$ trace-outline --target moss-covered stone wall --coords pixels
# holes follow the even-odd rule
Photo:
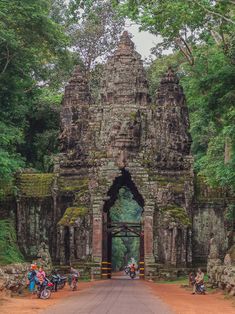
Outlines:
[[[23,173],[16,176],[16,185],[18,189],[18,193],[21,197],[34,198],[41,198],[50,197],[52,194],[52,187],[55,175],[52,173]]]
[[[194,202],[193,221],[193,259],[195,264],[206,264],[209,250],[209,241],[213,232],[214,237],[220,256],[223,257],[228,247],[228,225],[226,221],[226,212],[229,204],[235,203],[235,196],[220,188],[212,188],[207,185],[203,177],[199,176],[195,178],[195,189],[196,193]]]

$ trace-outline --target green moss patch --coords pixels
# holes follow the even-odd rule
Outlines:
[[[107,158],[107,152],[105,151],[90,151],[89,155],[91,159],[95,159],[93,160]]]
[[[163,213],[167,213],[175,220],[179,222],[185,226],[190,226],[191,224],[190,218],[189,217],[185,209],[181,207],[178,207],[173,205],[169,205],[169,206],[160,209]]]
[[[16,179],[16,184],[19,190],[19,194],[24,197],[37,197],[41,198],[44,197],[51,196],[51,190],[54,178],[54,174],[52,173],[37,173],[29,174],[24,173],[19,175],[18,175]]]
[[[63,216],[59,222],[58,224],[61,225],[67,226],[72,225],[75,223],[78,218],[78,217],[82,217],[86,215],[88,211],[88,209],[84,207],[71,207],[67,208]]]
[[[161,188],[167,187],[168,184],[171,184],[171,190],[177,193],[183,193],[184,191],[184,185],[187,178],[187,176],[165,176],[154,174],[150,172],[149,175],[150,180],[157,182],[158,186],[159,187],[163,187]]]
[[[59,180],[59,187],[60,191],[68,192],[72,191],[71,192],[81,191],[80,192],[89,190],[88,189],[88,182],[89,182],[88,178],[82,178],[74,177],[76,178],[70,177],[61,177]]]

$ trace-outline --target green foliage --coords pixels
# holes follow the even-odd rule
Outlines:
[[[71,1],[69,6],[72,19],[68,28],[69,33],[72,39],[72,46],[82,60],[84,66],[87,73],[88,74],[95,65],[105,60],[110,53],[116,46],[120,34],[123,29],[125,23],[124,18],[120,16],[114,11],[110,2],[108,1],[103,1],[97,0],[95,1]]]
[[[12,175],[19,167],[23,167],[28,161],[28,155],[31,154],[32,144],[28,141],[27,134],[35,133],[36,128],[30,126],[30,116],[41,96],[42,83],[49,82],[49,69],[56,65],[59,59],[63,57],[66,53],[66,48],[68,41],[62,27],[53,20],[49,18],[50,7],[51,3],[49,0],[31,0],[13,1],[0,0],[0,98],[0,174],[2,180],[10,180]]]
[[[117,271],[119,271],[124,265],[125,257],[126,252],[127,254],[127,249],[123,241],[124,238],[113,238],[112,241],[112,268]]]
[[[141,29],[147,30],[153,34],[162,36],[162,42],[156,46],[156,52],[162,54],[163,50],[171,47],[179,49],[189,63],[193,65],[195,60],[193,50],[194,46],[200,41],[205,41],[211,34],[216,42],[220,42],[223,46],[224,51],[227,53],[233,51],[232,46],[232,39],[235,25],[234,12],[234,4],[229,1],[218,1],[216,2],[208,0],[163,0],[148,1],[144,0],[132,0],[118,1],[112,0],[113,5],[118,8],[121,13],[140,24]]]
[[[193,139],[192,151],[195,157],[195,169],[201,174],[205,176],[208,183],[213,186],[220,186],[228,188],[235,188],[235,177],[234,173],[235,165],[235,101],[234,99],[235,91],[233,82],[235,81],[235,68],[221,50],[214,44],[199,46],[195,49],[196,61],[194,67],[182,66],[186,74],[181,81],[184,87],[190,112],[191,132]]]
[[[139,222],[141,218],[142,210],[143,210],[133,198],[133,196],[129,189],[124,187],[119,190],[119,193],[116,202],[110,210],[110,216],[112,221],[117,222],[119,221],[124,222]],[[139,259],[139,238],[127,238],[124,237],[120,238],[114,238],[112,244],[112,265],[115,270],[119,270],[120,269],[127,264],[129,260],[133,257],[138,261]]]
[[[0,220],[0,264],[4,265],[7,264],[19,262],[23,262],[23,257],[19,250],[18,246],[17,245],[16,234],[14,226],[12,222],[12,221],[5,219],[7,220]]]
[[[112,208],[110,210],[110,214],[112,221],[116,221],[135,222],[139,222],[141,217],[142,211],[142,209],[138,204],[133,198],[133,196],[129,189],[125,187],[124,187],[119,190],[119,193],[116,201]]]
[[[26,157],[28,165],[44,172],[51,172],[53,169],[53,159],[55,154],[58,153],[58,144],[60,113],[60,105],[62,98],[62,94],[54,91],[48,88],[44,88],[37,99],[35,104],[32,109],[28,115],[28,128],[25,134],[26,141],[22,148],[22,154]]]

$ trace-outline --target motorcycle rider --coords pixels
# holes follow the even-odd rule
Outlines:
[[[134,263],[133,262],[130,266],[130,274],[134,274],[135,276],[136,271],[136,267]]]
[[[70,274],[71,274],[69,278],[69,285],[71,286],[74,276],[76,280],[77,283],[78,281],[78,277],[79,279],[80,275],[79,271],[71,266],[70,269]]]

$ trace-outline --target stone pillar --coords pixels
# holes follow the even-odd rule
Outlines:
[[[56,250],[55,252],[56,262],[60,261],[60,243],[61,231],[60,231],[61,229],[62,228],[57,226],[56,233],[57,233],[56,240]]]
[[[93,260],[96,262],[101,262],[102,260],[102,215],[100,214],[93,214],[93,231],[92,246],[93,250],[92,252]]]
[[[63,226],[60,226],[60,263],[61,265],[65,264],[65,242],[64,244],[65,231]]]
[[[174,226],[172,233],[172,241],[170,249],[171,253],[171,265],[176,266],[177,262],[177,243],[176,245],[178,231],[176,226],[175,228]]]
[[[144,214],[144,247],[145,265],[146,273],[148,273],[148,264],[153,263],[154,263],[153,246],[153,212],[152,210],[150,211],[145,211]]]
[[[75,257],[75,248],[74,233],[74,227],[72,226],[69,227],[69,231],[70,239],[69,237],[70,253],[70,263],[72,263],[74,261]]]
[[[187,239],[186,240],[187,245],[186,256],[187,254],[186,258],[187,266],[191,266],[192,264],[192,230],[190,229],[189,228],[186,234]]]

